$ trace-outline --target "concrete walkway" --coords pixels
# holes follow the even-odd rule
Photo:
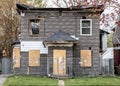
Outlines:
[[[64,81],[62,80],[58,80],[58,86],[65,86]]]
[[[6,81],[8,76],[11,76],[6,74],[4,75],[0,75],[0,86],[3,86],[4,82]]]

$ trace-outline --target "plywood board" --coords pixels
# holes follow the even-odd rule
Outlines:
[[[92,55],[91,50],[80,50],[80,62],[81,60],[80,65],[83,67],[91,67],[92,65]]]
[[[14,48],[13,51],[13,55],[14,63],[14,67],[20,67],[20,48]]]
[[[29,50],[29,66],[40,66],[40,50]]]
[[[57,75],[62,76],[66,75],[66,50],[54,50],[53,53],[53,75]]]

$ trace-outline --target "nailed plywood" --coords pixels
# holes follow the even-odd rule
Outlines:
[[[91,67],[92,65],[92,55],[91,50],[80,50],[80,60],[81,62],[80,63],[81,67]]]
[[[54,50],[53,53],[53,74],[56,75],[62,76],[66,75],[66,50]]]
[[[14,48],[13,51],[13,55],[14,63],[14,67],[20,67],[20,48]]]
[[[29,66],[40,66],[40,50],[29,50]]]

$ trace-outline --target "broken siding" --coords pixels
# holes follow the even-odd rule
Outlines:
[[[60,29],[66,32],[70,33],[70,35],[75,35],[80,36],[80,19],[82,19],[82,16],[86,16],[88,20],[89,19],[92,19],[92,25],[94,29],[95,27],[95,29],[91,31],[95,34],[92,34],[93,37],[95,35],[99,33],[96,33],[96,27],[98,30],[99,26],[99,19],[97,18],[89,17],[86,12],[86,14],[84,13],[80,13],[80,14],[76,12],[61,12],[61,16],[59,16],[59,12],[53,12],[49,11],[47,12],[42,13],[44,12],[32,13],[30,13],[30,12],[25,15],[25,17],[22,17],[21,22],[24,22],[22,23],[21,24],[21,32],[22,40],[42,40],[42,38],[47,37],[48,37],[55,32],[60,30]],[[28,33],[27,35],[28,31],[28,20],[31,19],[35,19],[39,16],[39,17],[43,17],[44,21],[43,19],[42,23],[40,23],[40,35],[38,36],[30,36]],[[52,15],[47,15],[50,13],[52,13]],[[45,16],[46,15],[48,16]]]
[[[42,41],[21,41],[21,52],[28,52],[30,50],[40,50],[40,53],[43,54],[47,54],[48,52],[48,48],[44,45]]]

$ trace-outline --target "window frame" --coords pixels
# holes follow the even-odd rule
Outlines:
[[[40,34],[40,20],[42,19],[38,18],[30,18],[32,19],[28,19],[28,35],[35,36],[41,35]],[[30,27],[31,27],[31,20],[37,20],[39,24],[39,34],[32,34],[32,31]]]
[[[80,35],[85,36],[91,36],[92,34],[92,19],[80,19]],[[82,21],[90,21],[90,27],[82,27]],[[83,34],[82,31],[83,28],[90,28],[90,33],[88,34]]]

